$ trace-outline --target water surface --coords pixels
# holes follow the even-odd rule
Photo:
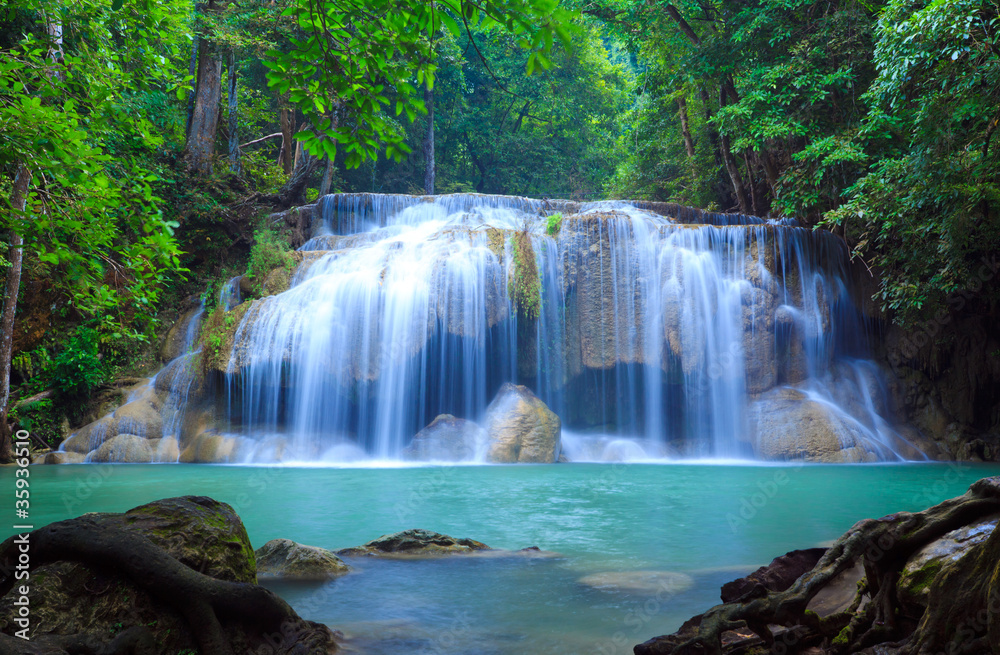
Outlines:
[[[102,465],[32,467],[32,522],[36,527],[91,511],[121,511],[160,498],[187,494],[206,495],[233,505],[244,521],[254,547],[279,537],[333,549],[358,545],[383,534],[418,527],[485,542],[494,548],[515,549],[533,546],[560,554],[553,558],[453,558],[425,561],[354,560],[358,572],[325,585],[272,585],[303,615],[344,631],[362,652],[422,654],[630,653],[633,644],[675,630],[681,622],[719,602],[719,586],[792,549],[811,547],[834,539],[858,520],[902,510],[916,511],[963,492],[973,480],[1000,473],[1000,465],[957,463],[847,466],[812,466],[600,464],[387,468],[253,467],[194,465]],[[579,579],[599,572],[674,571],[692,576],[690,589],[639,594],[595,589],[579,583]],[[0,486],[13,490],[13,468],[0,469]],[[13,533],[9,523],[0,529],[4,537]]]

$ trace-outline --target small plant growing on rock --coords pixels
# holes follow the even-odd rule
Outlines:
[[[551,215],[547,218],[546,233],[550,236],[557,236],[561,230],[561,227],[563,219],[563,215],[560,211]]]

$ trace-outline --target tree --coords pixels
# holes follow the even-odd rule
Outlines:
[[[519,44],[529,52],[526,64],[527,71],[550,66],[549,54],[556,38],[568,46],[571,32],[570,14],[552,0],[438,0],[429,4],[419,0],[300,0],[284,13],[294,17],[305,38],[295,40],[289,52],[272,51],[268,79],[274,90],[287,95],[313,129],[295,135],[310,153],[335,157],[338,144],[345,146],[347,167],[355,168],[368,160],[374,160],[383,149],[388,157],[400,160],[410,150],[397,123],[384,113],[394,96],[395,116],[405,114],[410,121],[426,109],[417,87],[433,88],[436,66],[432,41],[444,26],[455,36],[481,25],[498,25],[519,37]],[[335,105],[349,118],[345,121],[331,121]]]
[[[168,38],[184,18],[183,3],[156,3],[149,0],[115,1],[116,6],[85,0],[59,11],[38,0],[22,0],[10,8],[24,23],[24,36],[3,51],[0,69],[0,165],[12,178],[13,191],[1,228],[10,235],[12,268],[8,271],[0,355],[0,372],[3,376],[0,403],[0,430],[6,431],[11,350],[9,332],[16,311],[20,261],[29,257],[37,274],[50,276],[52,287],[65,295],[76,312],[95,321],[109,338],[146,332],[163,282],[180,267],[171,224],[164,219],[152,186],[159,178],[141,165],[137,153],[160,144],[154,125],[132,110],[137,96],[159,86],[162,90],[178,78],[169,62],[181,60],[179,39]]]

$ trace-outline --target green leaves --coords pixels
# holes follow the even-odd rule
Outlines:
[[[65,39],[63,64],[52,63],[44,25],[38,25],[0,57],[0,162],[24,162],[33,173],[24,213],[5,212],[0,227],[23,235],[26,250],[36,257],[39,269],[83,317],[94,317],[101,330],[122,333],[142,332],[150,323],[161,287],[170,275],[179,272],[178,249],[169,225],[165,225],[152,184],[158,181],[135,158],[164,143],[157,129],[133,104],[153,89],[165,94],[181,77],[169,58],[180,52],[189,5],[179,0],[154,3],[143,0],[121,0],[110,4],[93,0],[81,0],[66,7],[60,18]],[[35,13],[45,8],[44,3],[24,0],[16,3],[18,7]]]
[[[410,150],[403,141],[403,130],[387,113],[406,117],[411,122],[426,111],[421,97],[423,88],[433,89],[437,69],[435,43],[444,27],[456,36],[475,27],[497,25],[526,37],[529,73],[552,66],[548,54],[557,38],[567,44],[570,38],[569,15],[552,0],[438,0],[432,3],[421,0],[300,0],[283,11],[285,16],[293,17],[304,38],[294,40],[289,52],[270,51],[268,84],[298,107],[316,132],[298,136],[309,153],[330,155],[337,144],[348,144],[347,167],[356,167],[385,151],[388,156],[399,157]]]

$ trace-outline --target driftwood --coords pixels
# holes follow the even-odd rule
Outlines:
[[[992,633],[1000,649],[1000,622],[993,611],[979,627],[973,623],[991,603],[990,579],[1000,580],[1000,530],[995,532],[976,555],[958,571],[949,571],[950,580],[935,580],[931,587],[931,601],[916,627],[900,610],[896,586],[907,560],[920,549],[949,532],[1000,511],[1000,476],[976,481],[967,493],[919,513],[900,512],[878,519],[861,520],[834,543],[813,569],[800,577],[787,591],[769,592],[760,585],[736,601],[719,605],[687,622],[676,634],[655,638],[634,648],[636,655],[724,655],[723,636],[727,631],[754,632],[772,652],[794,653],[818,647],[825,653],[857,653],[881,644],[882,652],[915,655],[934,653],[994,653],[987,644],[987,632]],[[806,610],[811,599],[839,575],[861,562],[866,574],[850,609],[824,618]],[[778,649],[770,626],[787,626]],[[954,634],[964,619],[966,635]]]

